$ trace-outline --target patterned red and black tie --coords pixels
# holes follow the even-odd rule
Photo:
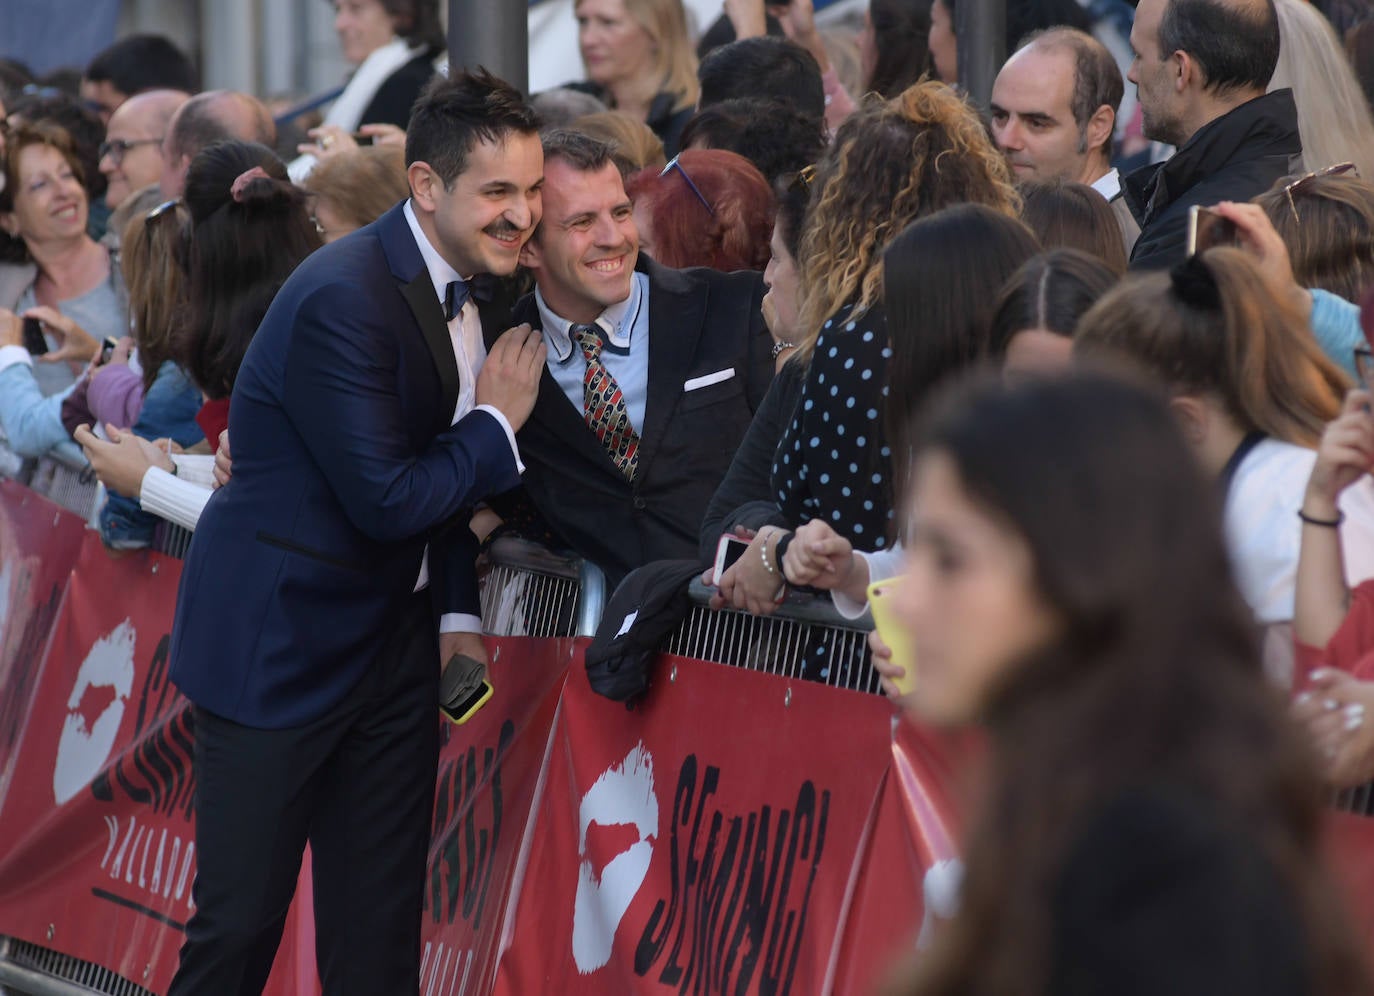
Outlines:
[[[601,356],[602,344],[598,328],[594,325],[573,324],[570,328],[571,337],[579,344],[587,363],[584,379],[584,412],[587,425],[594,432],[613,462],[629,481],[634,481],[637,469],[639,439],[629,418],[622,391],[603,363]]]

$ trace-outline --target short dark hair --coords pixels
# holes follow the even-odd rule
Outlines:
[[[494,142],[508,133],[537,134],[539,119],[520,91],[481,67],[474,71],[457,73],[449,77],[437,76],[428,83],[414,104],[407,129],[406,150],[406,167],[418,162],[427,163],[447,187],[467,168],[468,156],[476,142]]]
[[[821,121],[825,116],[825,100],[821,72],[815,58],[802,47],[786,39],[768,36],[761,36],[736,40],[714,50],[701,61],[697,74],[700,85],[699,107],[703,109],[736,98],[760,98],[777,100]]]
[[[1236,89],[1266,89],[1276,67],[1280,46],[1280,32],[1273,0],[1260,0],[1257,9],[1249,9],[1219,0],[1169,0],[1159,26],[1160,60],[1166,59],[1174,51],[1185,51],[1200,67],[1205,76],[1207,89],[1222,93]]]
[[[198,89],[197,74],[189,58],[166,37],[154,34],[135,34],[119,40],[96,55],[85,69],[85,78],[93,82],[107,81],[117,90],[127,96],[154,89],[174,89],[193,93]]]
[[[1032,46],[1044,51],[1062,49],[1071,52],[1074,62],[1074,85],[1071,101],[1071,110],[1080,134],[1080,152],[1086,152],[1086,131],[1088,123],[1099,107],[1107,105],[1117,114],[1124,95],[1124,81],[1119,67],[1108,49],[1089,33],[1074,28],[1058,27],[1032,33],[1023,41],[1022,49]],[[1106,153],[1110,158],[1112,137],[1109,133],[1106,143]]]
[[[825,149],[826,139],[821,121],[776,100],[733,99],[704,108],[689,120],[680,137],[681,148],[689,148],[700,141],[708,148],[732,151],[750,160],[772,185],[780,176],[794,173],[818,160]]]
[[[570,128],[548,129],[540,135],[546,164],[556,160],[565,162],[579,172],[595,172],[614,162],[616,150],[612,144]]]

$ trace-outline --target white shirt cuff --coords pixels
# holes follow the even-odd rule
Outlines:
[[[487,412],[496,419],[506,434],[516,465],[518,473],[522,475],[525,471],[525,466],[521,460],[513,429],[504,415],[500,410],[490,405],[483,404],[475,406],[474,410]]]
[[[890,550],[873,552],[865,551],[855,551],[856,556],[862,558],[867,568],[868,578],[868,585],[894,577],[900,569],[902,555],[899,547]],[[846,620],[856,620],[863,617],[868,607],[867,599],[856,601],[837,589],[831,591],[832,601],[837,612]]]
[[[451,633],[460,632],[481,634],[482,630],[482,623],[479,616],[462,613],[445,613],[439,619],[439,633]]]
[[[176,477],[157,467],[149,467],[142,479],[139,500],[141,508],[174,524],[193,531],[212,493],[210,488]]]
[[[32,358],[27,349],[18,345],[6,345],[0,348],[0,371],[19,363],[32,366]]]
[[[213,471],[215,456],[202,454],[185,454],[171,453],[171,459],[177,469],[176,477],[183,481],[213,489],[215,483]]]

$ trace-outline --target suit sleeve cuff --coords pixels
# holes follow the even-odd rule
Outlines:
[[[498,409],[490,405],[476,405],[474,410],[486,412],[496,420],[503,430],[509,443],[516,466],[517,472],[522,475],[525,471],[525,466],[521,460],[514,432],[504,414]]]
[[[445,613],[439,619],[439,633],[467,632],[480,634],[482,630],[482,623],[479,616],[462,613]]]
[[[4,369],[17,364],[32,366],[32,359],[28,351],[23,346],[15,345],[0,346],[0,370]]]

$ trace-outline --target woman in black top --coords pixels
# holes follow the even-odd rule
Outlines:
[[[799,259],[803,296],[794,364],[803,371],[803,397],[773,455],[769,493],[757,497],[776,501],[780,520],[790,528],[822,516],[860,549],[879,549],[892,539],[891,456],[883,426],[883,393],[891,351],[884,311],[882,251],[911,221],[959,203],[981,204],[1014,219],[1019,205],[1003,155],[993,146],[977,115],[951,88],[927,81],[913,86],[891,101],[870,99],[844,123],[818,167]],[[753,538],[753,547],[721,581],[722,602],[754,612],[768,612],[781,585],[776,546],[787,530],[767,525]]]
[[[987,783],[967,844],[960,910],[895,991],[907,994],[1039,994],[1352,996],[1371,992],[1361,956],[1321,861],[1321,786],[1304,740],[1263,675],[1255,627],[1231,577],[1216,488],[1198,466],[1162,395],[1102,375],[1082,374],[1019,384],[958,384],[919,432],[905,514],[911,516],[904,571],[893,606],[909,642],[914,690],[904,701],[921,719],[947,727],[979,722],[988,732]]]

